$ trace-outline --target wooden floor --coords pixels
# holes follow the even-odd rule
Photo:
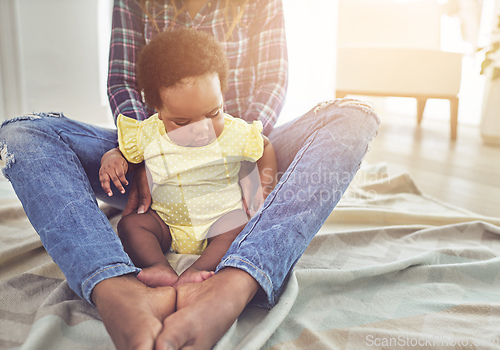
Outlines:
[[[379,133],[365,159],[370,164],[383,162],[387,163],[389,174],[407,172],[413,179],[421,191],[438,199],[470,210],[483,215],[500,217],[500,147],[485,146],[482,142],[478,128],[459,124],[457,140],[452,143],[449,138],[449,124],[444,121],[438,121],[424,118],[420,127],[416,126],[416,117],[389,115],[380,115],[382,122]]]

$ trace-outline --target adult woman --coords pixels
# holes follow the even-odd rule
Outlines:
[[[280,181],[263,206],[233,243],[217,269],[218,273],[203,283],[182,285],[175,291],[170,288],[147,288],[133,276],[140,271],[130,261],[106,218],[96,205],[95,197],[109,200],[100,187],[98,176],[99,160],[105,152],[116,146],[116,131],[102,129],[76,122],[59,115],[47,114],[27,116],[6,122],[0,130],[0,141],[5,147],[1,154],[7,164],[4,173],[11,181],[46,249],[65,274],[72,289],[87,301],[95,303],[117,348],[151,348],[164,349],[189,345],[207,349],[216,342],[252,298],[261,306],[273,306],[277,301],[290,271],[342,195],[356,171],[378,124],[376,116],[367,106],[344,100],[322,104],[296,121],[277,128],[272,128],[282,105],[286,88],[286,47],[281,0],[231,1],[210,1],[205,0],[148,2],[128,0],[115,0],[113,19],[113,35],[110,56],[109,87],[110,102],[115,116],[120,113],[136,119],[145,119],[150,114],[135,86],[134,62],[138,50],[156,31],[173,29],[177,26],[188,26],[210,32],[224,43],[230,63],[229,90],[224,99],[227,113],[249,120],[260,119],[276,150]],[[143,172],[135,176],[125,214],[149,205]],[[114,190],[113,205],[124,207],[126,197]]]

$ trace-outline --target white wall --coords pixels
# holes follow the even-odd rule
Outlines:
[[[5,115],[15,115],[20,113],[22,109],[22,105],[21,70],[21,66],[19,60],[19,42],[16,17],[16,4],[15,0],[4,0],[0,2],[0,121],[3,120]]]
[[[14,3],[18,34],[18,60],[20,64],[21,106],[21,113],[29,113],[35,111],[51,111],[62,112],[69,117],[92,123],[105,123],[111,120],[110,111],[107,101],[104,105],[100,95],[99,64],[98,15],[97,7],[99,0],[2,0]],[[5,120],[13,115],[1,115]],[[4,108],[3,114],[10,113]],[[3,76],[6,70],[2,68]],[[4,41],[2,47],[6,46]]]
[[[287,97],[278,124],[281,124],[303,114],[320,102],[334,98],[335,94],[336,41],[337,35],[337,14],[338,0],[283,0],[285,13],[285,23],[287,35],[289,62],[289,81]]]

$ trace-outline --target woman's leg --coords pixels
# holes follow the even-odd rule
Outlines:
[[[96,195],[104,199],[108,199],[100,187],[98,176],[101,156],[110,148],[115,147],[116,131],[97,127],[77,122],[55,113],[23,116],[4,122],[0,130],[0,141],[1,157],[5,164],[2,172],[10,181],[19,198],[30,221],[39,235],[45,248],[65,275],[71,288],[81,297],[90,302],[90,295],[95,285],[106,278],[139,272],[123,250],[121,243],[111,226],[107,218],[99,208],[96,201]],[[114,205],[123,207],[127,198],[114,190],[115,194],[111,199]]]
[[[330,214],[347,188],[356,173],[365,154],[369,143],[376,133],[379,121],[377,116],[369,106],[357,100],[343,99],[321,104],[299,119],[275,129],[269,136],[277,155],[278,173],[282,175],[275,189],[267,198],[261,209],[250,221],[228,250],[217,270],[227,267],[234,267],[244,270],[257,280],[267,296],[267,300],[262,305],[273,306],[277,301],[289,273]]]

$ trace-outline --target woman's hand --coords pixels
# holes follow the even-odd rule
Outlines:
[[[129,196],[128,201],[125,208],[123,212],[123,217],[133,212],[137,212],[139,214],[145,213],[151,204],[151,196],[146,168],[143,163],[136,168],[131,184]]]
[[[122,185],[128,185],[128,182],[125,176],[128,170],[128,163],[119,150],[116,148],[109,151],[104,154],[101,160],[101,166],[99,172],[99,179],[102,187],[105,192],[108,196],[112,196],[113,194],[110,187],[110,181],[112,181],[121,193],[125,193],[125,189]]]

